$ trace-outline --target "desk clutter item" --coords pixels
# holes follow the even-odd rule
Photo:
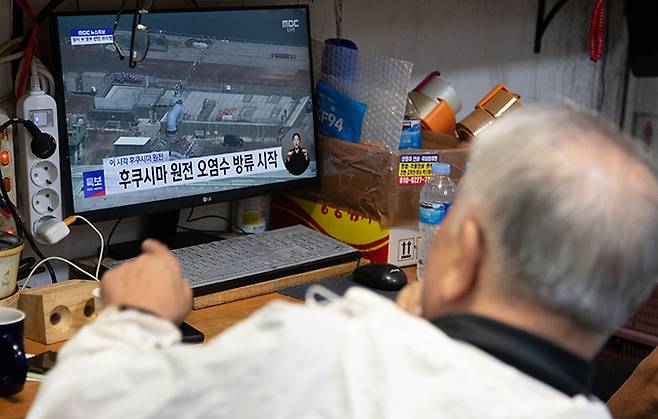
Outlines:
[[[492,89],[489,93],[476,104],[474,111],[457,123],[456,128],[458,136],[465,141],[469,141],[475,137],[488,127],[498,118],[508,111],[522,107],[520,100],[520,95],[512,92],[503,84],[499,84]]]
[[[15,292],[19,266],[20,262],[21,253],[24,247],[23,239],[13,234],[5,232],[0,232],[0,301],[5,298],[9,297]]]
[[[456,92],[451,85],[442,79],[438,71],[433,71],[420,82],[408,95],[406,114],[414,116],[418,118],[422,121],[423,127],[437,133],[449,135],[454,135],[456,123],[455,117],[462,108],[462,104]]]
[[[8,296],[4,298],[0,299],[0,307],[13,308],[18,308],[18,303],[20,295],[18,287],[16,287],[13,293]]]
[[[100,286],[97,281],[71,280],[55,284],[21,291],[18,308],[26,313],[25,330],[25,337],[44,344],[49,344],[66,340],[72,336],[83,326],[96,317],[97,312],[92,291]]]
[[[345,275],[337,275],[314,284],[322,286],[323,286],[337,295],[342,296],[346,293],[349,288],[356,287],[366,288],[354,281],[351,274],[347,274]],[[304,284],[280,290],[278,293],[301,300],[305,300],[306,292],[309,287],[313,284]],[[400,291],[386,291],[368,288],[371,291],[388,299],[395,301]]]
[[[195,297],[251,285],[268,280],[284,277],[342,263],[355,261],[360,257],[357,250],[337,240],[300,225],[203,244],[172,250],[180,264],[183,275],[188,278]],[[107,266],[112,267],[119,265],[123,261],[114,261]]]
[[[398,291],[408,284],[407,277],[405,272],[395,265],[387,263],[374,263],[361,266],[354,270],[352,277],[354,281],[371,289],[377,289],[385,291]]]
[[[444,220],[453,204],[456,191],[456,186],[450,179],[451,166],[448,164],[436,163],[432,165],[432,176],[422,188],[420,192],[419,209],[419,222],[420,242],[417,247],[417,276],[420,281],[425,280],[428,263],[428,260],[435,237],[440,225]]]
[[[4,397],[12,395],[22,390],[26,379],[27,371],[26,356],[24,350],[24,336],[23,332],[24,328],[25,314],[17,309],[7,308],[0,308],[0,396]]]
[[[416,251],[419,235],[417,222],[406,226],[384,226],[377,220],[353,210],[339,207],[317,199],[309,194],[297,195],[274,195],[272,202],[272,222],[277,228],[296,224],[301,222],[308,227],[318,230],[359,250],[362,257],[372,262],[389,263],[399,266],[407,266],[416,264]]]
[[[360,142],[370,143],[396,151],[399,146],[401,128],[406,105],[407,91],[410,84],[413,63],[402,60],[374,55],[334,41],[328,42],[314,41],[312,46],[315,80],[321,81],[338,92],[365,107],[360,134]],[[331,109],[321,109],[318,114],[319,124],[322,128],[322,120],[334,122],[330,125],[342,124]],[[325,135],[332,135],[329,131]]]
[[[456,148],[460,142],[456,137],[430,132],[423,130],[422,135],[423,150],[415,150],[391,151],[363,144],[354,144],[333,139],[322,135],[318,136],[319,163],[322,188],[317,192],[318,200],[355,211],[378,221],[385,227],[415,225],[418,221],[418,200],[421,187],[431,175],[431,164],[439,162],[452,164],[451,179],[457,184],[464,172],[469,152],[469,148]]]

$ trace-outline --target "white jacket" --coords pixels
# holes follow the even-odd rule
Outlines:
[[[353,419],[462,418],[610,418],[604,403],[581,396],[570,397],[524,374],[471,345],[452,339],[427,321],[406,314],[389,301],[365,290],[353,288],[339,301],[326,306],[273,302],[207,344],[192,346],[178,344],[180,333],[171,323],[134,311],[119,311],[110,307],[91,325],[85,327],[61,350],[57,365],[44,381],[28,418],[101,418],[124,419],[157,418],[292,418]]]

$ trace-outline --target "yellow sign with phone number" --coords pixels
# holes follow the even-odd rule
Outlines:
[[[431,169],[433,164],[439,161],[439,154],[418,154],[416,155],[401,155],[398,170],[398,184],[403,185],[413,185],[426,183],[431,176]]]

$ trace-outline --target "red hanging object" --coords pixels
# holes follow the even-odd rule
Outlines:
[[[603,56],[604,40],[604,35],[606,16],[606,5],[605,0],[596,0],[591,19],[589,31],[589,56],[592,61],[597,62]]]

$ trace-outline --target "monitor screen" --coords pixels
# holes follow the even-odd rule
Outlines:
[[[59,14],[54,17],[53,33],[56,43],[57,76],[63,184],[69,212],[106,218],[174,209],[271,192],[317,181],[312,71],[307,6],[253,9],[152,11],[142,17],[142,27],[133,33],[133,12],[123,11],[115,26],[116,13],[76,14]],[[128,58],[132,47],[137,65],[130,69]]]

